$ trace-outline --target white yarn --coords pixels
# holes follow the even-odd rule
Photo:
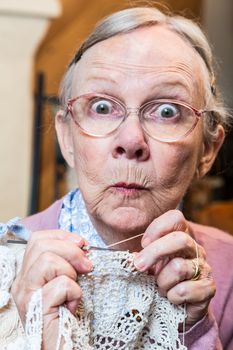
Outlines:
[[[185,321],[184,307],[172,305],[166,298],[159,295],[154,276],[138,272],[135,268],[133,262],[133,255],[127,252],[94,251],[88,255],[94,265],[94,270],[88,274],[78,276],[78,282],[83,292],[83,299],[77,310],[76,314],[72,315],[68,309],[62,305],[59,309],[59,333],[57,345],[57,350],[60,349],[60,344],[63,340],[63,350],[163,350],[183,350],[187,348],[181,344],[178,335],[178,324]],[[11,322],[5,330],[5,342],[0,342],[2,350],[40,350],[42,342],[42,328],[43,324],[42,309],[42,293],[40,289],[34,292],[29,303],[26,318],[25,331],[19,332],[19,317],[17,313],[14,314],[16,307],[12,308],[12,300],[2,301],[5,309],[0,310],[0,339],[2,333],[2,323],[5,311],[13,312],[7,320]],[[9,248],[0,246],[0,271],[4,271],[0,277],[0,284],[3,294],[9,292],[16,270],[14,255]]]
[[[3,350],[30,350],[27,346],[26,339],[24,337],[20,337],[18,338],[17,338],[15,342],[12,342],[5,347],[4,348]]]
[[[42,308],[41,289],[34,292],[28,306],[28,312],[26,318],[25,335],[17,337],[15,340],[4,346],[3,350],[40,350],[42,343]]]
[[[11,297],[10,290],[15,277],[17,268],[16,259],[14,252],[6,246],[0,246],[0,346],[1,350],[40,350],[42,341],[42,306],[41,289],[34,292],[29,303],[26,319],[25,332],[23,331],[17,310]]]
[[[7,305],[10,299],[10,295],[9,290],[15,277],[16,261],[14,254],[12,253],[8,247],[4,246],[0,246],[0,277],[1,275],[0,282],[0,308],[2,308]]]
[[[41,349],[42,341],[42,329],[43,325],[42,304],[42,292],[40,288],[33,293],[30,301],[28,306],[28,310],[26,316],[26,318],[25,331],[28,344],[28,349],[33,350],[39,350]]]
[[[65,344],[63,349],[70,350],[79,350],[83,349],[88,350],[98,349],[105,350],[111,349],[132,350],[152,350],[164,349],[168,350],[187,349],[181,343],[178,336],[178,327],[179,323],[184,322],[185,316],[184,307],[172,305],[166,298],[160,296],[153,276],[136,271],[133,264],[133,255],[127,252],[107,252],[92,252],[89,257],[94,262],[94,269],[91,273],[79,276],[78,282],[83,292],[83,300],[76,313],[75,317],[64,307],[60,307],[60,339],[63,338]]]

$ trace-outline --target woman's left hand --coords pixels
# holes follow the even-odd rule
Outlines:
[[[206,260],[206,254],[203,247],[197,244],[193,237],[188,223],[181,212],[178,210],[171,210],[157,218],[149,225],[142,239],[142,245],[144,249],[136,255],[134,262],[137,269],[141,271],[151,271],[155,274],[160,294],[167,297],[170,302],[174,304],[186,304],[187,319],[186,320],[186,330],[188,329],[206,315],[210,301],[215,294],[215,284],[211,273],[211,269]],[[197,274],[198,279],[192,280]]]

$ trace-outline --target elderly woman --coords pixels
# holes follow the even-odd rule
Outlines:
[[[17,260],[17,274],[12,284],[11,291],[12,298],[2,313],[11,324],[11,330],[3,338],[4,326],[0,325],[1,348],[8,349],[7,344],[11,342],[10,350],[18,336],[35,339],[25,348],[59,349],[233,349],[233,326],[231,318],[232,301],[232,269],[228,268],[233,253],[231,237],[221,231],[187,222],[179,208],[183,197],[193,179],[203,177],[210,169],[223,142],[226,128],[230,122],[216,90],[211,51],[206,39],[199,27],[191,21],[184,18],[165,14],[154,8],[131,8],[114,14],[103,20],[94,30],[78,51],[68,68],[62,84],[61,95],[62,108],[56,116],[56,128],[61,151],[69,166],[75,169],[80,190],[74,190],[43,212],[25,219],[20,223],[32,232],[24,253],[23,245],[9,245],[9,252],[14,250]],[[98,297],[88,328],[72,327],[84,314],[86,323],[89,315],[85,310],[94,294]],[[156,311],[158,317],[163,314],[163,307],[179,321],[165,319],[161,320],[163,337],[150,323]],[[138,303],[129,312],[122,314],[122,304],[136,284]],[[106,247],[113,244],[117,252],[111,251],[102,256],[93,254],[90,246]],[[101,284],[94,272],[98,266],[111,272],[110,284],[103,277]],[[149,305],[146,313],[140,311],[148,298],[155,295],[158,301],[155,308]],[[124,269],[131,272],[123,277],[114,263],[119,258],[125,263]],[[113,317],[118,322],[111,329],[111,333],[107,332],[108,318],[115,306]],[[90,274],[98,285],[97,289],[88,294],[92,285],[88,283]],[[150,285],[141,302],[140,296],[145,285]],[[77,310],[87,293],[86,303],[78,314]],[[123,331],[121,322],[127,318],[131,320]],[[33,336],[32,329],[37,329],[42,339]],[[120,286],[130,280],[128,292]],[[113,288],[115,304],[110,303],[113,294],[107,292]],[[98,323],[100,318],[103,312],[104,328]],[[136,336],[132,338],[126,337],[135,330]],[[103,330],[94,336],[95,327]],[[136,321],[144,327],[136,330]],[[121,328],[120,339],[114,336]],[[99,297],[100,291],[104,291],[105,296]],[[132,296],[125,303],[132,303]],[[62,334],[61,318],[64,322]],[[170,330],[175,323],[177,329]],[[21,323],[27,327],[24,332]],[[102,305],[99,311],[98,302]]]

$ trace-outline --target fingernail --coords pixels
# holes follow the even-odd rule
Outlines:
[[[141,244],[144,249],[150,242],[150,239],[148,237],[144,237],[146,238],[143,238]]]
[[[80,243],[84,243],[84,241],[82,237],[74,235],[75,236],[71,236],[70,239],[71,241],[79,245]]]
[[[87,258],[83,258],[82,264],[84,268],[90,271],[93,270],[93,266],[92,262],[88,259]]]
[[[146,262],[144,257],[139,255],[138,254],[134,260],[134,264],[136,268],[140,271],[145,271],[146,269]]]

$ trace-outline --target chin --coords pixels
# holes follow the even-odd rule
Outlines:
[[[122,235],[126,236],[131,236],[132,234],[136,234],[143,233],[146,229],[152,220],[148,219],[147,213],[143,212],[142,211],[135,208],[123,207],[122,207],[115,210],[106,217],[104,221],[113,231],[117,232]]]

